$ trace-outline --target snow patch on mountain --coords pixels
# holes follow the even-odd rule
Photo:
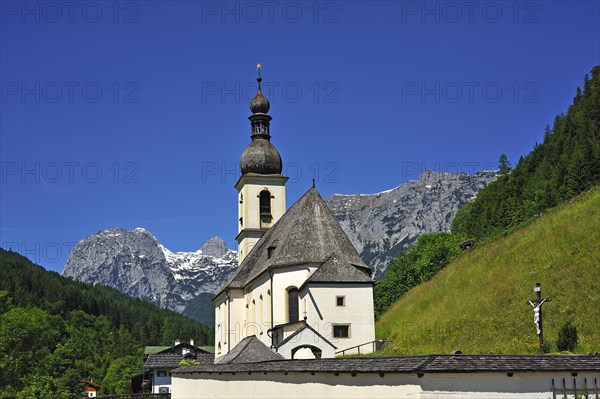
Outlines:
[[[227,248],[225,242],[219,237],[214,237],[207,241],[199,250],[191,252],[172,252],[164,246],[149,232],[141,227],[128,231],[121,228],[113,228],[101,231],[80,241],[73,249],[63,271],[63,275],[85,282],[110,286],[118,290],[154,303],[158,306],[182,312],[189,301],[201,293],[216,293],[237,266],[237,252]]]

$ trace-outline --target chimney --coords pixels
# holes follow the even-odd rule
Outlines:
[[[190,345],[193,346],[194,346],[194,339],[190,339]]]
[[[180,341],[178,340],[175,341],[175,346],[180,344]]]

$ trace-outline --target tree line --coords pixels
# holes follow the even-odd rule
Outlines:
[[[214,341],[211,328],[170,310],[157,308],[152,304],[129,296],[111,288],[82,283],[46,270],[17,253],[0,249],[0,399],[46,398],[51,399],[80,398],[83,391],[83,378],[92,379],[102,385],[101,394],[128,393],[129,378],[143,371],[143,347],[147,345],[173,345],[175,340],[194,338],[198,344],[210,345]]]

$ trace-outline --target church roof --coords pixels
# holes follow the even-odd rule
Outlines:
[[[282,356],[272,351],[255,336],[253,335],[243,339],[228,353],[220,360],[219,359],[218,364],[228,364],[249,363],[269,361],[279,360],[283,360]]]
[[[334,254],[311,275],[303,285],[304,286],[310,283],[362,283],[373,284],[376,282],[365,273],[343,259]]]
[[[278,267],[310,263],[325,263],[334,252],[339,260],[350,265],[370,270],[364,262],[314,186],[309,190],[267,231],[241,263],[222,289],[228,288],[241,288],[267,270]]]

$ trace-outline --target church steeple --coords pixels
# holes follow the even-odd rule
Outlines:
[[[257,79],[258,85],[257,95],[250,101],[250,109],[252,114],[249,118],[251,125],[251,141],[241,155],[240,162],[241,176],[236,185],[238,192],[238,207],[239,219],[237,240],[238,244],[238,259],[240,263],[266,231],[282,216],[286,209],[285,184],[288,178],[282,175],[282,162],[280,154],[270,141],[270,122],[273,118],[268,114],[270,107],[269,102],[262,92],[261,84],[262,80],[261,73],[262,65],[257,63],[258,75]]]
[[[258,84],[258,88],[256,96],[251,100],[250,105],[250,109],[253,114],[267,114],[270,108],[270,105],[268,101],[262,93],[261,86],[262,79],[261,74],[262,65],[258,62],[257,67],[258,75],[257,80]]]
[[[250,109],[253,114],[249,118],[251,125],[251,137],[252,141],[245,150],[240,159],[241,174],[245,175],[251,173],[268,175],[275,174],[281,174],[282,168],[282,164],[281,157],[277,150],[271,143],[270,126],[271,116],[267,114],[270,108],[270,104],[266,97],[262,94],[261,86],[262,78],[259,74],[262,68],[261,63],[257,64],[258,74],[257,80],[258,84],[258,88],[256,96],[250,102]]]

